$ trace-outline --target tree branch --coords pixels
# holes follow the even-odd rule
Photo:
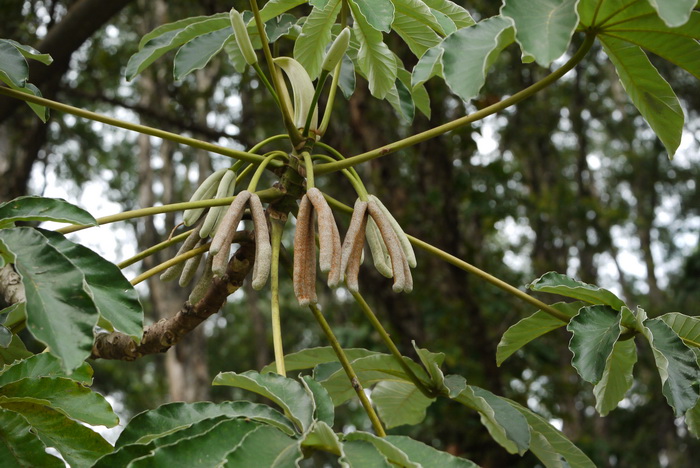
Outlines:
[[[16,273],[12,265],[8,264],[1,268],[0,269],[0,309],[14,304],[20,302],[26,301],[25,292],[20,275]]]
[[[163,353],[179,342],[182,337],[195,328],[207,318],[217,312],[224,304],[228,296],[240,288],[253,266],[255,247],[253,243],[244,243],[238,250],[229,262],[226,275],[214,279],[204,297],[196,304],[185,303],[175,316],[161,320],[145,329],[141,343],[137,345],[129,336],[119,332],[106,333],[97,335],[93,346],[91,358],[95,358],[131,361],[148,354]]]

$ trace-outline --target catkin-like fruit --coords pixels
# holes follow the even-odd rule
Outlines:
[[[251,193],[245,190],[238,194],[226,213],[212,241],[209,251],[214,257],[212,269],[216,276],[223,276],[226,271],[232,241],[244,213],[244,209],[250,197]]]
[[[307,195],[304,195],[301,200],[298,211],[294,243],[294,252],[293,275],[294,291],[300,305],[306,306],[316,299],[315,286],[315,254],[316,250],[315,237],[315,232],[313,220],[313,207]]]
[[[329,287],[333,288],[338,286],[342,280],[341,259],[341,237],[337,225],[334,221],[332,224],[333,236],[333,254],[331,262],[331,267],[328,274],[328,279],[327,283]]]
[[[368,197],[378,205],[378,206],[384,213],[396,233],[401,245],[402,249],[410,267],[415,268],[417,264],[415,253],[411,244],[407,236],[400,225],[382,202],[375,195],[371,195]]]
[[[215,194],[220,181],[228,169],[221,169],[216,171],[206,178],[193,194],[189,201],[191,202],[209,199]],[[197,208],[193,209],[184,210],[183,217],[183,221],[186,226],[191,226],[196,222],[204,211],[206,208]]]
[[[387,248],[382,239],[381,234],[374,220],[371,217],[366,224],[366,238],[372,255],[374,266],[380,274],[388,278],[392,278],[393,274],[390,257]]]
[[[389,221],[382,211],[374,201],[370,200],[368,203],[368,211],[376,223],[390,256],[394,278],[393,289],[396,293],[404,290],[406,283],[405,269],[404,267],[405,257],[398,238]]]
[[[337,227],[331,210],[321,191],[314,187],[307,191],[307,195],[312,204],[317,216],[319,236],[319,264],[320,270],[324,273],[329,272],[334,261],[334,256],[340,257],[340,239],[335,234],[333,226]]]
[[[365,203],[365,209],[360,221],[355,239],[352,246],[348,261],[345,268],[346,284],[348,288],[351,292],[359,292],[359,271],[363,256],[365,235],[368,218],[366,215],[366,201]]]
[[[269,231],[263,206],[259,197],[254,193],[250,195],[249,203],[254,225],[256,250],[253,271],[252,287],[256,290],[260,290],[265,286],[270,271],[272,254]]]
[[[364,243],[364,231],[363,226],[367,225],[364,219],[366,216],[367,202],[363,201],[358,198],[355,202],[354,209],[344,241],[341,248],[341,272],[345,273],[347,269],[350,258],[360,235],[361,235]]]
[[[197,256],[190,258],[185,262],[184,261],[184,266],[179,279],[179,287],[186,287],[190,282],[195,275],[202,258],[202,254],[197,255]],[[197,245],[198,246],[202,245],[205,241],[201,240]]]
[[[212,255],[207,255],[203,274],[198,281],[189,296],[188,300],[191,304],[195,304],[201,300],[204,296],[206,292],[211,284],[213,277],[212,267],[213,257]]]
[[[200,225],[195,228],[185,240],[178,251],[176,255],[177,256],[192,250],[196,246],[200,239],[199,234]],[[181,262],[168,268],[159,276],[162,281],[171,281],[178,277],[182,272],[186,262]]]
[[[216,207],[211,207],[204,220],[200,233],[200,238],[205,238],[214,232],[218,224],[222,220],[227,208],[226,206],[218,206]],[[233,195],[235,190],[236,172],[227,169],[219,184],[214,198],[219,199],[226,198]]]

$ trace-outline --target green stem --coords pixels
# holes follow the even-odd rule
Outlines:
[[[566,315],[547,304],[533,297],[486,272],[434,246],[412,236],[407,235],[412,244],[419,247],[444,261],[475,275],[514,296],[524,301],[529,303],[548,314],[566,323],[571,319]]]
[[[167,240],[148,248],[132,257],[117,264],[120,269],[123,269],[160,251],[187,238],[193,230],[189,230]]]
[[[133,286],[165,270],[171,266],[178,264],[207,251],[212,243],[208,243],[179,255],[154,267],[139,275],[130,281]]]
[[[225,206],[231,204],[235,197],[227,197],[227,198],[203,200],[192,202],[184,202],[132,210],[123,212],[116,214],[103,217],[97,219],[97,226],[108,224],[115,222],[164,213],[182,211],[193,208],[197,208],[219,206]],[[269,202],[277,200],[283,196],[279,189],[274,188],[270,188],[256,192],[262,201]],[[95,226],[89,225],[70,225],[55,231],[64,234],[75,232]]]
[[[304,162],[307,182],[306,187],[307,185],[307,190],[315,186],[314,175],[314,168],[312,160],[308,151],[303,151],[302,155]]]
[[[282,151],[276,150],[278,151],[273,151],[267,154],[264,160],[258,167],[250,182],[247,190],[250,192],[255,192],[258,182],[264,171],[266,167],[273,159],[278,158],[288,159],[288,155]]]
[[[359,198],[364,201],[367,201],[368,195],[359,177],[356,177],[347,169],[340,170],[346,177],[356,192]],[[312,159],[323,159],[329,161],[336,161],[332,157],[322,154],[316,154],[311,156]]]
[[[309,132],[314,112],[314,109],[317,104],[324,85],[328,75],[328,71],[323,70],[317,82],[317,83],[310,107],[308,111],[307,117],[302,134],[303,137],[308,138],[309,136]]]
[[[258,62],[257,62],[252,65],[258,76],[261,80],[272,96],[280,109],[282,105],[276,91],[269,81],[265,75]]]
[[[279,265],[281,240],[284,228],[284,222],[279,219],[270,217],[271,229],[272,256],[271,261],[271,316],[274,353],[277,373],[286,377],[280,315],[279,290]]]
[[[336,160],[345,160],[346,158],[337,150],[331,146],[318,140],[315,145],[331,153]],[[366,196],[368,193],[361,178],[358,173],[354,167],[350,167],[346,169],[349,170],[358,181],[362,188],[362,194],[363,192]]]
[[[332,330],[319,308],[315,304],[311,304],[309,307],[330,343],[352,385],[376,432],[381,437],[385,437],[386,433],[376,413],[363,389],[362,385],[353,368]]]
[[[48,99],[27,94],[0,86],[0,94],[41,105],[56,110],[113,126],[161,138],[165,140],[171,141],[236,159],[259,164],[263,160],[261,156],[205,142],[192,138],[150,127],[121,120],[54,101]]]
[[[428,388],[425,384],[414,372],[408,365],[401,353],[391,338],[368,304],[359,292],[352,292],[352,295],[362,310],[365,316],[370,322],[397,361],[409,378],[420,391],[424,395],[429,398],[435,398],[437,393]]]
[[[294,121],[289,109],[282,102],[282,86],[286,86],[281,81],[276,69],[269,45],[263,22],[260,13],[257,0],[250,0],[250,4],[261,41],[263,53],[271,75],[273,85],[277,95],[280,109],[281,110],[285,126],[293,145],[296,146],[302,143],[303,139],[295,125]]]
[[[251,153],[256,153],[264,146],[275,141],[285,139],[289,139],[289,136],[286,134],[279,134],[267,138],[261,141],[254,146],[248,151]]]
[[[324,135],[326,131],[329,124],[332,113],[335,98],[337,91],[342,65],[342,60],[338,62],[335,68],[327,101],[324,111],[323,118],[318,130],[318,134],[322,136]]]
[[[368,161],[420,143],[438,136],[455,129],[472,123],[516,104],[555,82],[580,62],[590,49],[596,36],[588,33],[583,43],[576,53],[564,65],[541,80],[511,96],[499,102],[471,114],[439,126],[378,148],[346,159],[342,161],[320,165],[316,169],[316,174],[322,174],[335,171]]]

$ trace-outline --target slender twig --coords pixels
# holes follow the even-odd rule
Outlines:
[[[150,269],[131,280],[131,284],[135,285],[163,271],[172,266],[185,261],[198,255],[200,255],[208,250],[211,244],[208,243],[177,256]]]
[[[381,437],[385,437],[386,433],[369,399],[365,393],[361,383],[351,364],[334,334],[330,326],[316,304],[310,304],[309,307],[330,343],[335,353],[351,383],[376,432]]]
[[[361,154],[353,156],[338,162],[319,165],[316,169],[317,175],[335,171],[362,163],[426,141],[450,131],[475,122],[518,103],[555,82],[580,62],[590,49],[596,36],[588,33],[583,43],[576,53],[561,67],[539,81],[530,86],[495,104],[468,115],[428,130]]]
[[[171,245],[175,244],[186,238],[191,234],[193,230],[189,230],[153,246],[117,264],[117,265],[121,270],[129,266],[154,254],[155,253],[164,249]]]
[[[279,264],[281,240],[284,228],[284,221],[270,217],[271,229],[272,256],[271,263],[271,316],[274,353],[277,373],[284,376],[286,375],[283,346],[280,314],[279,291]]]
[[[225,147],[177,134],[139,124],[128,122],[54,101],[48,99],[19,92],[6,87],[0,86],[0,95],[4,95],[47,107],[60,111],[113,126],[157,137],[196,148],[249,162],[259,163],[263,160],[262,156]]]

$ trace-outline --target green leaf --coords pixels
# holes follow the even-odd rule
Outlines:
[[[675,94],[670,86],[651,63],[646,55],[638,46],[607,36],[600,36],[600,40],[606,53],[614,65],[621,82],[632,102],[662,142],[672,159],[680,143],[684,121],[683,111]]]
[[[87,427],[66,417],[59,412],[47,406],[33,403],[25,402],[21,403],[4,403],[2,407],[22,415],[32,427],[32,429],[47,446],[51,446],[58,450],[66,461],[73,467],[91,466],[99,458],[108,453],[112,452],[113,448],[103,437]]]
[[[530,434],[527,424],[524,418],[501,398],[481,388],[473,386],[467,386],[460,394],[452,398],[456,401],[479,412],[481,422],[488,430],[492,438],[509,452],[523,454],[529,446]]]
[[[160,27],[155,30],[146,37],[150,38],[146,42],[142,39],[138,52],[131,56],[127,64],[125,72],[126,78],[130,80],[167,52],[183,45],[197,37],[215,31],[230,27],[229,13],[222,13],[211,16],[191,18]],[[154,35],[157,30],[158,34]]]
[[[542,417],[512,400],[503,399],[524,416],[529,426],[532,437],[531,451],[542,461],[551,459],[551,453],[557,454],[564,458],[570,468],[595,468],[595,464],[579,449],[559,431],[552,426]],[[567,465],[557,465],[563,468]],[[550,465],[544,465],[549,468]]]
[[[348,441],[343,444],[343,454],[339,461],[342,466],[346,466],[350,468],[392,468],[396,466],[390,463],[386,458],[375,446],[368,442],[360,440]]]
[[[88,212],[62,199],[52,198],[48,198],[37,196],[23,196],[2,204],[0,204],[0,228],[11,227],[14,222],[21,221],[53,221],[74,224],[95,226],[98,222]]]
[[[130,336],[138,343],[143,333],[143,311],[137,292],[118,267],[87,247],[71,242],[62,235],[56,232],[39,229],[49,242],[53,246],[70,261],[84,275],[88,290],[101,316],[111,324],[116,329]]]
[[[228,454],[246,441],[246,439],[250,434],[265,426],[242,419],[225,419],[212,424],[213,421],[202,421],[192,426],[188,432],[188,437],[178,439],[168,444],[161,445],[154,449],[152,453],[135,460],[128,465],[133,468],[144,467],[155,467],[178,466],[189,467],[202,466],[207,467],[222,466]],[[273,431],[279,432],[272,428],[267,428]]]
[[[639,46],[661,57],[686,70],[694,76],[700,79],[700,45],[697,40],[700,39],[700,12],[694,12],[687,23],[677,28],[668,28],[655,14],[640,15],[636,13],[634,9],[626,9],[615,23],[601,30],[600,36],[608,36],[626,41]]]
[[[293,426],[283,415],[268,406],[244,401],[216,403],[208,402],[186,403],[179,402],[166,404],[155,409],[138,414],[129,422],[116,443],[117,448],[135,443],[143,444],[168,434],[176,432],[186,428],[197,422],[224,416],[231,418],[245,418],[274,426],[292,436],[295,432]]]
[[[309,428],[313,420],[314,404],[310,396],[299,382],[276,374],[259,374],[254,371],[248,371],[239,374],[232,372],[219,373],[213,381],[213,385],[224,385],[236,387],[251,391],[270,399],[281,407],[284,411],[286,416],[292,420],[302,432]]]
[[[306,20],[302,27],[301,34],[297,39],[294,46],[294,58],[301,63],[308,73],[311,79],[317,79],[321,70],[321,65],[324,59],[326,48],[331,41],[331,29],[336,19],[341,7],[341,0],[331,0],[322,8],[314,8]]]
[[[234,34],[231,26],[208,33],[200,35],[183,45],[175,55],[173,72],[175,80],[180,80],[194,71],[201,69],[208,64],[212,57],[222,50],[226,41]]]
[[[32,334],[39,340],[49,346],[51,353],[61,359],[63,368],[69,371],[80,366],[91,353],[93,341],[93,330],[99,315],[95,305],[87,291],[84,275],[37,230],[29,228],[0,229],[0,238],[12,254],[16,257],[15,266],[23,281],[27,302],[27,325]]]
[[[530,284],[529,288],[534,291],[551,293],[586,301],[587,303],[609,305],[615,310],[619,310],[625,305],[624,302],[611,292],[600,287],[575,280],[565,275],[560,274],[556,272],[548,272]]]
[[[260,11],[260,14],[263,21],[268,21],[268,20],[278,16],[287,11],[299,5],[307,3],[307,0],[269,0]]]
[[[394,55],[383,41],[382,33],[373,28],[367,21],[356,4],[351,2],[350,5],[354,19],[353,32],[360,46],[357,56],[357,64],[360,70],[367,78],[371,95],[382,100],[394,85],[397,75],[397,66]]]
[[[12,331],[3,325],[0,325],[0,348],[8,348],[10,345],[12,341],[13,335]]]
[[[602,375],[602,379],[596,384],[593,391],[596,399],[596,409],[603,417],[617,407],[618,403],[623,399],[633,382],[633,368],[637,360],[636,344],[633,338],[629,340],[616,342],[611,353],[606,362],[606,366]]]
[[[685,422],[689,430],[696,438],[700,438],[700,400],[695,406],[687,411],[685,415]]]
[[[388,429],[406,424],[410,425],[414,425],[418,424],[424,420],[426,415],[426,409],[436,400],[425,397],[413,383],[400,381],[380,381],[373,389],[371,395],[372,401],[376,406],[380,417]]]
[[[373,28],[378,31],[381,31],[386,33],[390,32],[392,23],[394,19],[394,6],[390,0],[350,0],[352,4],[356,5],[366,22]]]
[[[0,80],[13,88],[23,88],[28,80],[29,68],[25,58],[17,47],[10,43],[4,40],[0,40]]]
[[[690,15],[697,3],[697,0],[648,0],[649,2],[668,26],[673,27],[680,26],[687,22]]]
[[[401,121],[405,124],[410,124],[414,118],[415,112],[415,107],[410,90],[397,78],[394,86],[387,94],[385,98],[391,105],[393,107]]]
[[[47,107],[33,103],[27,102],[26,103],[39,118],[42,122],[46,123],[50,115],[50,109]],[[24,87],[20,88],[13,88],[17,91],[39,97],[43,97],[42,93],[36,86],[31,83],[26,83]]]
[[[351,362],[353,368],[363,386],[367,388],[383,380],[402,381],[410,382],[410,378],[406,374],[401,366],[392,355],[378,354],[357,359]],[[352,398],[356,393],[343,369],[337,369],[325,378],[317,378],[329,393],[336,406]],[[430,379],[422,368],[408,358],[403,358],[407,365],[411,367],[416,375],[423,381],[426,386],[430,386]]]
[[[440,451],[428,445],[405,436],[389,435],[385,439],[405,453],[412,462],[417,463],[426,468],[430,467],[451,468],[478,468],[478,465],[467,459],[456,457],[446,452]]]
[[[10,345],[6,348],[0,347],[0,364],[11,364],[18,360],[25,359],[33,355],[32,353],[28,351],[21,340],[17,335],[13,335]]]
[[[394,5],[396,9],[394,20],[392,24],[392,28],[406,43],[416,57],[420,57],[429,49],[441,42],[441,38],[436,31],[443,32],[442,27],[425,3],[420,0],[394,0]]]
[[[372,444],[389,462],[401,467],[412,468],[420,468],[419,465],[411,461],[405,453],[382,437],[382,438],[370,433],[359,431],[355,431],[345,435],[344,439],[345,443],[355,441],[363,441]]]
[[[423,0],[423,2],[431,8],[447,16],[456,26],[459,29],[471,26],[475,24],[475,22],[467,10],[449,0]]]
[[[0,314],[2,314],[5,316],[0,319],[0,323],[3,323],[7,327],[11,329],[22,322],[26,321],[26,302],[20,302],[12,305],[0,311]],[[2,246],[0,246],[0,250],[2,250]]]
[[[293,99],[294,99],[293,110],[293,117],[295,125],[299,128],[304,128],[313,100],[315,89],[311,79],[303,66],[295,60],[289,57],[279,57],[274,59],[274,63],[284,71],[292,87]],[[318,124],[318,105],[316,104],[312,110],[312,117],[310,121],[310,129],[316,129]]]
[[[7,366],[0,370],[0,386],[26,378],[43,377],[64,377],[88,385],[92,384],[93,371],[89,364],[84,363],[69,375],[61,368],[60,361],[53,355],[46,353],[41,353]]]
[[[512,19],[515,25],[515,37],[525,54],[532,55],[540,66],[548,66],[556,59],[565,53],[569,46],[574,31],[579,21],[577,10],[578,0],[506,0],[501,10],[501,14]]]
[[[301,445],[304,449],[311,448],[315,450],[320,450],[336,454],[342,454],[342,446],[340,443],[338,436],[329,425],[322,421],[315,421],[310,431],[305,434],[301,443]]]
[[[46,452],[46,447],[36,435],[32,432],[32,428],[26,420],[19,414],[0,408],[0,459],[5,466],[35,467],[50,468],[61,468],[65,466],[64,462]]]
[[[485,81],[488,69],[498,55],[513,39],[513,29],[510,20],[500,17],[490,17],[473,26],[459,30],[447,37],[440,46],[444,51],[441,60],[446,82],[452,91],[464,101],[468,101],[477,96]]]
[[[434,388],[443,388],[445,379],[443,372],[440,368],[445,360],[445,353],[433,353],[426,349],[418,347],[414,341],[411,342],[421,362],[429,374]]]
[[[13,40],[9,39],[0,39],[0,43],[8,43],[13,46],[22,54],[25,59],[29,59],[37,61],[45,65],[49,65],[53,62],[53,58],[48,54],[42,54],[31,46],[21,44]]]
[[[566,323],[541,310],[539,310],[532,315],[521,320],[509,328],[503,335],[497,347],[496,360],[498,367],[509,357],[518,350],[533,340],[543,335],[566,325]],[[574,317],[585,303],[579,301],[571,303],[561,302],[550,305],[554,308],[570,317]]]
[[[411,82],[413,88],[421,85],[434,76],[443,77],[442,58],[444,51],[443,47],[437,46],[428,50],[420,59],[413,70]]]
[[[313,399],[315,407],[314,414],[314,420],[322,422],[330,426],[332,426],[334,422],[334,404],[328,393],[322,385],[309,376],[303,376],[300,380]]]
[[[680,313],[675,312],[673,313],[668,313],[657,318],[662,320],[686,343],[696,348],[700,348],[700,318],[685,315]]]
[[[289,354],[284,357],[285,367],[287,372],[314,368],[316,366],[323,363],[332,362],[338,362],[338,359],[331,346],[326,347],[319,347],[303,349],[301,351]],[[349,348],[343,350],[350,361],[364,357],[380,354],[363,348]],[[272,363],[263,368],[260,372],[263,373],[274,372],[276,364]]]
[[[303,457],[299,441],[291,438],[274,428],[267,426],[260,426],[247,435],[228,456],[226,466],[253,468],[295,468],[299,460]]]
[[[596,384],[600,381],[614,346],[621,333],[621,315],[611,307],[600,305],[582,307],[579,312],[567,325],[567,330],[573,334],[568,347],[573,352],[572,364],[582,378],[591,383]]]
[[[295,16],[288,14],[283,14],[281,17],[267,21],[265,24],[265,30],[269,43],[273,43],[283,36],[288,34],[295,26],[297,22],[297,18]]]
[[[355,70],[353,62],[346,54],[342,59],[342,64],[338,84],[345,98],[349,99],[354,92],[356,81]]]
[[[700,381],[700,372],[695,355],[663,320],[657,318],[644,321],[643,333],[651,345],[656,364],[662,383],[662,391],[668,402],[674,409],[676,416],[681,416],[688,410],[696,405],[699,396],[698,385]]]
[[[110,427],[117,425],[119,420],[109,404],[100,394],[92,391],[78,382],[60,377],[42,377],[38,378],[27,378],[9,383],[0,388],[0,407],[7,403],[29,402],[49,406],[71,418],[93,425],[104,425]]]

